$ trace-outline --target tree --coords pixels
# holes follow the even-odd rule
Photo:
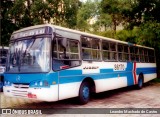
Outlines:
[[[42,0],[36,0],[32,1],[32,2],[30,11],[32,19],[31,17],[32,20],[33,18],[33,24],[42,24],[46,22],[44,21],[49,22],[50,22],[50,20],[52,15],[51,13],[55,14],[54,13],[56,12],[53,12],[54,8],[52,11],[51,5],[52,7],[51,2]]]
[[[76,28],[77,22],[77,14],[79,7],[80,9],[81,3],[79,0],[64,0],[64,12],[65,22],[65,26],[71,28]]]
[[[102,0],[101,4],[102,10],[102,12],[110,15],[111,16],[112,24],[112,29],[114,32],[115,35],[116,33],[117,26],[121,23],[124,23],[125,22],[125,18],[123,14],[123,12],[130,9],[130,5],[128,1],[126,0]]]
[[[93,27],[98,27],[93,29],[96,31],[101,31],[101,30],[103,27],[105,32],[106,31],[108,27],[112,27],[111,23],[112,25],[112,20],[110,15],[104,13],[100,13],[97,17],[97,20],[95,24],[93,24]]]
[[[148,21],[140,25],[139,38],[138,36],[136,42],[139,44],[148,46],[153,47],[160,47],[160,23],[158,23],[155,21]]]
[[[13,23],[12,19],[8,13],[9,11],[13,6],[13,1],[12,1],[5,0],[1,1],[1,18],[0,16],[1,20],[1,45],[9,46],[8,45],[8,44],[10,37],[11,33],[16,29],[17,29],[16,25]]]
[[[82,3],[82,5],[79,9],[77,15],[77,28],[81,30],[85,31],[90,29],[90,26],[89,21],[94,18],[98,15],[98,1],[91,2],[93,1],[89,0],[84,3]]]
[[[130,0],[131,9],[127,10],[126,9],[124,13],[123,11],[123,15],[128,18],[128,22],[129,24],[128,28],[132,29],[135,26],[140,26],[141,24],[151,20],[154,21],[154,20],[158,22],[160,22],[160,0]]]
[[[30,13],[31,1],[29,0],[16,0],[15,2],[14,0],[14,4],[13,7],[9,10],[9,14],[14,22],[16,26],[20,28],[33,25],[33,22],[31,18],[31,11]]]

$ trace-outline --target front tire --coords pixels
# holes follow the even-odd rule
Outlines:
[[[3,76],[0,76],[0,92],[3,92],[4,78]]]
[[[90,87],[88,82],[83,82],[80,87],[79,94],[79,100],[80,104],[85,104],[89,102],[90,98],[90,94],[91,90],[90,92]]]

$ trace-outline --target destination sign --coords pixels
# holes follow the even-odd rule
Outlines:
[[[13,35],[15,39],[16,38],[20,38],[28,36],[32,36],[42,34],[46,33],[45,32],[45,28],[41,28],[37,29],[34,29],[21,32],[17,33]]]
[[[16,33],[12,35],[12,39],[21,38],[29,36],[39,35],[43,34],[47,34],[51,33],[51,28],[49,27],[40,27],[42,28],[37,28],[24,31]],[[48,33],[48,31],[49,31],[49,32]]]

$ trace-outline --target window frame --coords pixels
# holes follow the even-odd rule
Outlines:
[[[114,61],[112,62],[117,61],[118,61],[117,48],[117,42],[105,40],[102,40],[102,45],[101,43],[102,47],[102,51],[101,49],[102,55],[102,59],[103,61],[107,61],[111,62]],[[103,45],[104,41],[106,44],[106,41],[109,45],[109,50],[105,50],[103,49]],[[104,59],[104,52],[109,52],[109,59],[108,60]],[[111,43],[114,43],[115,45],[115,51],[111,50]],[[116,57],[116,59],[110,59],[111,57],[111,53],[117,54],[115,55]]]
[[[76,39],[67,38],[59,36],[55,36],[53,40],[52,41],[52,70],[55,71],[59,71],[68,69],[76,67],[81,66],[82,62],[81,59],[81,52],[80,45],[80,41]],[[78,48],[77,46],[78,50],[78,53],[77,54],[79,57],[79,59],[69,59],[71,58],[67,59],[61,59],[59,56],[59,51],[58,44],[59,46],[58,41],[58,39],[56,38],[62,38],[63,40],[63,38],[67,39],[66,42],[67,40],[67,44],[70,40],[73,41],[77,41],[78,43]],[[60,68],[55,70],[53,67],[53,62],[54,60],[63,61],[61,62],[67,61],[71,62],[72,61],[79,61],[79,64],[74,66],[70,66],[67,68]],[[57,56],[57,58],[54,58],[53,53],[56,52]],[[58,51],[54,51],[54,47],[55,45],[54,40],[56,43],[56,50]],[[67,45],[66,47],[66,56],[67,54]],[[70,54],[72,53],[70,52],[69,52]]]
[[[129,46],[127,44],[119,43],[117,45],[118,57],[118,61],[123,62],[129,62],[130,60],[130,55]],[[119,45],[123,47],[123,50],[121,51],[119,51]],[[122,59],[120,59],[119,54],[122,54]],[[126,54],[128,57],[128,59],[125,59]],[[125,51],[125,47],[127,47],[127,52]]]
[[[102,61],[101,50],[101,39],[87,36],[81,36],[80,41],[81,39],[81,59],[84,61]],[[83,39],[87,39],[87,38],[91,39],[91,47],[84,47],[82,41]],[[90,50],[90,55],[88,55],[92,58],[87,59],[83,58],[83,55],[84,51],[82,50]],[[97,51],[99,54],[99,58],[97,59],[93,59],[93,51]],[[98,48],[97,49],[93,48],[93,41],[95,41],[98,40]]]

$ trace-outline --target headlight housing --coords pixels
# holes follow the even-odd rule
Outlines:
[[[4,86],[11,86],[12,84],[12,83],[8,81],[4,81]]]
[[[31,82],[29,86],[32,87],[50,87],[50,86],[47,80],[42,80],[44,81],[37,81]]]

